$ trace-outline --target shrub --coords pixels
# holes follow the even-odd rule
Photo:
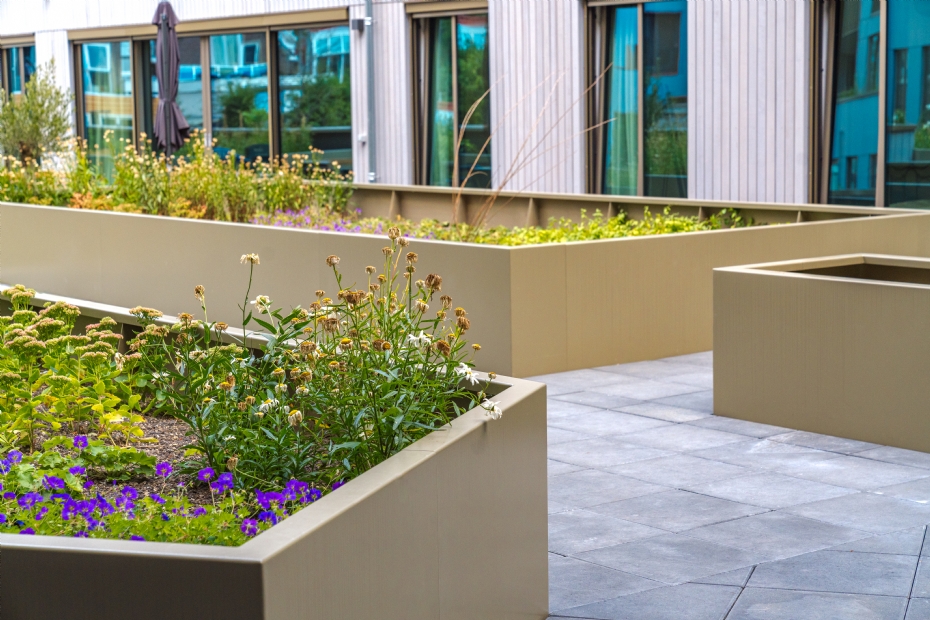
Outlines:
[[[34,75],[27,81],[20,96],[12,96],[4,91],[0,91],[0,149],[4,154],[17,158],[25,165],[39,163],[46,152],[55,150],[71,127],[71,109],[72,94],[58,86],[54,79],[54,62],[38,67]]]

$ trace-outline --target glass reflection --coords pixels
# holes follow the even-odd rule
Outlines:
[[[878,146],[878,63],[880,19],[877,4],[869,0],[846,0],[839,2],[835,50],[835,97],[833,104],[833,120],[828,203],[868,206],[875,205],[875,170]]]
[[[619,7],[613,10],[609,55],[610,67],[607,77],[608,89],[606,118],[610,121],[606,126],[604,193],[616,195],[636,195],[638,182],[638,82],[637,58],[638,44],[638,7]]]
[[[129,41],[101,41],[81,44],[81,63],[83,78],[84,137],[87,141],[89,159],[107,177],[113,176],[113,154],[132,138],[133,124],[133,101],[130,45]]]
[[[259,157],[267,160],[269,156],[268,103],[268,65],[265,33],[255,33],[215,35],[210,37],[210,87],[212,122],[212,136],[216,144],[213,150],[223,158],[235,151],[237,157],[253,163]]]
[[[177,102],[192,130],[204,128],[202,72],[200,44],[200,37],[180,37],[178,40],[180,52],[179,83]],[[155,70],[156,64],[156,41],[152,40],[146,43],[148,62],[143,65],[143,73],[142,86],[144,90],[143,95],[142,124],[149,138],[153,140],[154,116],[157,111],[159,92]],[[191,147],[186,146],[176,152],[182,155]]]
[[[23,46],[4,49],[6,74],[6,87],[10,95],[14,97],[21,95],[25,85],[35,72],[35,46]]]
[[[309,154],[310,147],[324,151],[320,162],[327,165],[337,162],[344,172],[352,169],[351,89],[350,82],[349,30],[346,25],[324,28],[281,31],[277,33],[279,109],[281,120],[281,144],[283,154]]]
[[[887,76],[888,100],[886,125],[886,160],[885,197],[887,206],[930,209],[930,2],[915,2],[911,0],[891,0],[888,4],[888,59]]]

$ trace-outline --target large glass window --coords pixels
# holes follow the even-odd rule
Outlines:
[[[278,81],[281,153],[286,154],[309,154],[311,148],[323,150],[322,163],[330,165],[336,161],[344,172],[352,169],[351,99],[349,45],[349,28],[343,25],[333,27],[277,31]]]
[[[491,187],[490,116],[488,37],[488,19],[486,13],[445,17],[419,19],[420,45],[420,124],[422,168],[419,175],[422,183],[445,186]]]
[[[594,104],[592,118],[595,129],[591,136],[595,172],[593,189],[607,194],[687,197],[687,8],[685,0],[675,0],[632,5],[593,8],[591,39],[596,73],[592,75]]]
[[[179,37],[178,41],[180,53],[179,80],[177,103],[191,129],[204,129],[203,106],[203,88],[201,56],[201,37]],[[147,61],[143,66],[142,89],[142,104],[141,111],[144,130],[150,139],[153,135],[154,123],[158,105],[159,90],[156,75],[156,40],[144,42]],[[184,154],[183,148],[180,154]]]
[[[84,136],[88,142],[88,158],[105,174],[110,175],[112,171],[112,158],[117,149],[122,147],[121,140],[133,141],[133,97],[130,41],[100,41],[81,45],[80,53],[82,72],[83,97],[82,101]],[[110,131],[110,144],[106,143],[104,135]]]
[[[35,47],[30,45],[6,48],[2,51],[4,68],[3,85],[9,94],[14,97],[22,94],[25,85],[35,72]]]
[[[260,157],[267,160],[270,156],[269,133],[269,118],[268,65],[265,32],[252,33],[215,35],[210,37],[210,85],[212,120],[212,135],[217,153],[224,157],[232,151],[239,157],[251,162]]]

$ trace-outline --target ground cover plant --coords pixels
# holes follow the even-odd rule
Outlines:
[[[332,298],[320,289],[306,308],[283,311],[264,295],[250,296],[259,257],[250,253],[241,257],[248,283],[241,307],[241,332],[208,319],[207,291],[200,285],[193,291],[202,319],[185,312],[169,323],[155,308],[132,308],[141,327],[125,341],[114,320],[105,318],[78,331],[79,309],[62,301],[34,308],[34,291],[20,285],[2,292],[11,309],[0,321],[0,532],[238,545],[381,462],[471,408],[480,405],[491,418],[501,417],[499,406],[488,398],[470,360],[479,346],[465,341],[471,323],[464,308],[454,308],[438,274],[416,278],[418,258],[398,229],[391,229],[379,267],[366,267],[363,287],[346,286],[336,255],[326,258],[337,286]],[[187,435],[180,458],[159,461],[152,453],[161,438],[146,431],[148,421],[162,419],[182,424]]]

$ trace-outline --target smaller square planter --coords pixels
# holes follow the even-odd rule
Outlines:
[[[4,620],[33,620],[40,618],[171,620],[241,619],[245,620],[426,619],[542,619],[548,615],[546,436],[546,386],[523,380],[499,377],[489,390],[504,412],[500,420],[490,420],[483,409],[471,410],[240,547],[37,536],[0,535],[0,613]],[[110,316],[129,326],[135,321],[126,309],[70,300],[87,316]],[[38,295],[33,303],[63,298]]]
[[[930,363],[930,259],[860,254],[717,269],[714,273],[714,404],[715,414],[921,451],[930,451],[930,383],[925,379]]]

